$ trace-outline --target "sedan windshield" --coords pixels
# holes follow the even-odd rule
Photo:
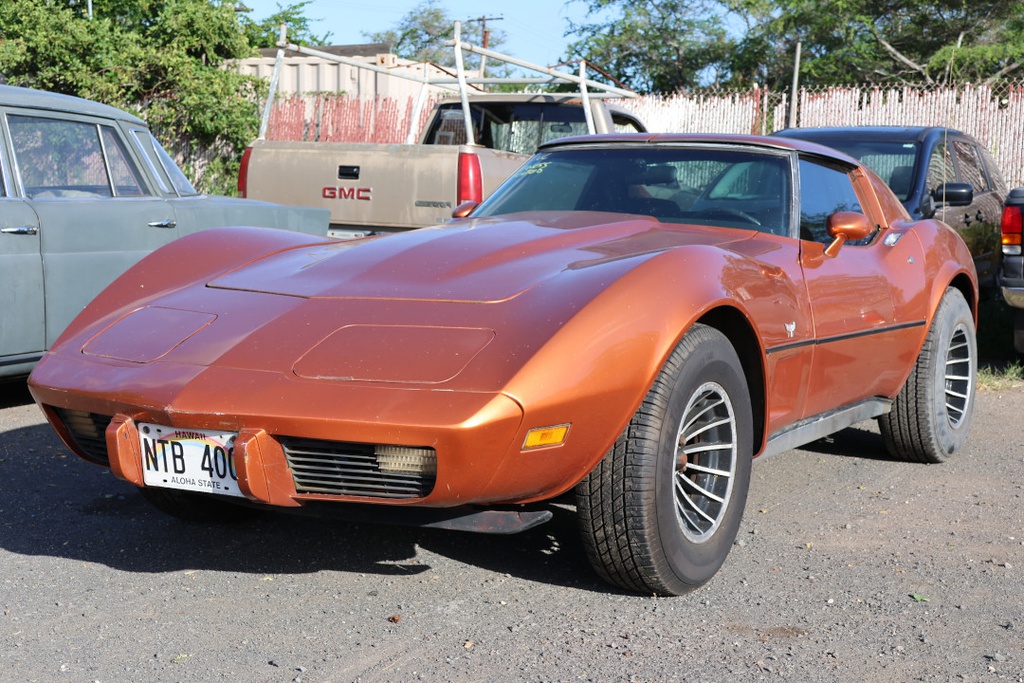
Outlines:
[[[771,152],[683,146],[653,148],[633,146],[616,148],[578,148],[539,153],[507,181],[473,213],[474,217],[529,211],[595,211],[644,215],[666,222],[745,228],[782,235],[789,235],[790,177],[788,156]]]

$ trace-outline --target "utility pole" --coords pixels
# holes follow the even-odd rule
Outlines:
[[[503,16],[490,17],[483,16],[469,20],[465,23],[481,23],[482,33],[482,47],[486,50],[489,46],[489,37],[490,33],[487,27],[487,21],[492,21],[503,20]],[[486,57],[481,54],[479,71],[481,79],[485,77],[486,61]]]

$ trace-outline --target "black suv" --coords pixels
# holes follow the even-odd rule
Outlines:
[[[1003,201],[1007,192],[1001,172],[988,150],[971,135],[949,128],[935,127],[851,126],[826,128],[796,128],[779,131],[772,135],[809,140],[841,151],[861,161],[885,180],[914,219],[936,217],[956,229],[962,236],[974,257],[980,284],[984,287],[995,287],[1000,260],[1000,222]]]

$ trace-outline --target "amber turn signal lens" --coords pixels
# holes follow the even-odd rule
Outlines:
[[[564,424],[531,429],[527,434],[522,449],[524,450],[561,445],[565,441],[570,425],[568,423]]]

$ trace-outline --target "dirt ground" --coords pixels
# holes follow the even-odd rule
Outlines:
[[[724,569],[704,588],[678,599],[625,594],[598,581],[585,562],[569,505],[559,505],[553,522],[521,535],[498,537],[267,515],[240,526],[189,525],[152,511],[132,487],[66,453],[17,386],[0,397],[0,670],[4,681],[170,681],[338,682],[361,681],[1024,681],[1024,441],[1020,419],[1024,388],[980,392],[971,436],[964,450],[946,464],[928,466],[889,462],[873,423],[846,430],[830,439],[756,463],[744,523]]]

